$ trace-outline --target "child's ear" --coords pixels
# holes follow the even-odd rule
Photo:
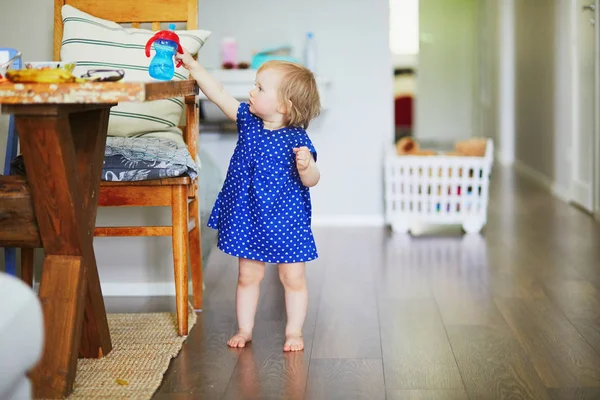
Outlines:
[[[289,113],[292,108],[292,103],[288,98],[285,102],[279,105],[277,110],[279,113],[284,115]]]

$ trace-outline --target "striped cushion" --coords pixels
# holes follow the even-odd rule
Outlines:
[[[155,32],[145,29],[127,29],[114,22],[94,17],[66,4],[62,9],[64,31],[61,49],[61,61],[77,61],[77,66],[74,71],[75,75],[80,76],[90,69],[123,69],[125,73],[124,81],[155,81],[147,72],[151,59],[145,56],[145,45]],[[135,137],[150,133],[155,137],[159,132],[169,136],[181,137],[181,131],[178,127],[184,114],[184,98],[172,98],[142,103],[121,103],[111,109],[108,132],[109,136]],[[195,54],[201,49],[211,32],[203,30],[177,30],[182,45],[190,54]],[[184,80],[189,78],[188,70],[181,67],[176,69],[174,80]],[[152,50],[151,57],[155,54]]]

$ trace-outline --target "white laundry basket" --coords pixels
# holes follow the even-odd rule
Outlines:
[[[487,138],[485,157],[435,155],[431,156],[397,156],[395,147],[390,147],[385,157],[385,198],[386,220],[395,232],[406,233],[417,224],[460,224],[466,233],[479,233],[486,223],[489,192],[489,183],[493,160],[493,141]]]

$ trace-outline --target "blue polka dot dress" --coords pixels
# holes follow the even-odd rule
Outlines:
[[[318,257],[311,226],[311,202],[309,189],[303,185],[296,167],[293,147],[307,146],[316,161],[316,151],[305,130],[298,127],[286,127],[275,130],[265,130],[262,120],[250,112],[248,103],[241,103],[237,114],[238,140],[231,159],[224,184],[217,198],[208,222],[208,226],[218,230],[218,248],[224,252],[233,256],[271,263],[290,263],[310,261]]]

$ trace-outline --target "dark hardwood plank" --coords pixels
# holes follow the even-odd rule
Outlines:
[[[387,400],[467,400],[469,399],[465,391],[461,389],[462,390],[387,390]]]
[[[492,276],[488,270],[489,266],[484,264],[476,266],[460,265],[450,265],[447,271],[438,274],[432,278],[432,284],[434,295],[439,307],[444,324],[455,325],[503,326],[505,322],[494,301],[493,294]]]
[[[192,328],[179,356],[173,360],[161,386],[158,391],[159,394],[193,394],[194,398],[220,399],[225,391],[233,371],[238,361],[240,350],[227,348],[226,341],[235,331],[235,319],[230,315],[223,315],[206,311],[198,314],[196,325]]]
[[[600,355],[600,291],[597,290],[594,285],[587,281],[577,280],[570,280],[552,285],[548,285],[548,290],[549,296],[553,301],[557,305],[579,332],[594,349]]]
[[[377,294],[380,300],[412,298],[433,298],[433,293],[431,287],[431,277],[433,269],[439,267],[439,263],[432,263],[430,249],[439,242],[434,239],[427,239],[411,240],[409,236],[389,234],[385,239],[384,256],[381,267],[374,266],[377,270],[376,280]]]
[[[433,299],[416,299],[411,300],[380,301],[381,338],[386,389],[462,389],[464,386],[436,304]]]
[[[600,399],[600,388],[562,388],[558,389],[548,389],[552,400],[595,400]]]
[[[600,387],[600,358],[560,311],[546,299],[523,300],[519,299],[498,299],[497,303],[511,328],[525,349],[529,358],[546,386],[555,388],[560,387]]]
[[[572,261],[565,259],[562,252],[559,251],[560,247],[553,247],[543,243],[546,239],[537,232],[529,232],[530,227],[526,227],[520,235],[522,240],[526,240],[528,245],[524,247],[523,243],[516,243],[507,245],[507,253],[512,252],[518,261],[513,265],[505,263],[504,266],[512,267],[513,271],[526,271],[534,276],[543,283],[551,283],[560,282],[566,280],[573,280],[582,279],[582,276],[577,269],[571,265]],[[541,230],[550,229],[545,227],[540,227]],[[502,258],[498,257],[498,262],[502,262]],[[507,237],[503,237],[504,242]]]
[[[255,327],[253,339],[250,346],[242,350],[237,364],[232,375],[223,398],[232,400],[243,399],[303,399],[310,359],[311,340],[304,330],[303,335],[305,339],[305,350],[297,353],[284,353],[283,348],[285,337],[285,321],[269,322],[265,321]]]
[[[516,340],[508,327],[496,326],[492,327],[476,326],[452,326],[447,326],[448,335],[470,399],[501,399],[505,398],[518,399],[549,399],[545,387],[527,358],[525,352]]]
[[[372,400],[385,399],[385,395],[383,371],[381,360],[367,359],[312,359],[310,367],[306,398],[308,400],[334,400],[367,399]]]
[[[260,325],[263,321],[270,322],[278,322],[285,321],[286,315],[284,297],[284,289],[279,278],[279,271],[277,266],[273,264],[267,264],[265,267],[265,275],[261,284],[261,288],[259,302],[255,321],[255,325]],[[311,297],[309,292],[309,301],[315,301]]]
[[[369,283],[362,285],[355,283],[339,283],[332,285],[326,283],[327,290],[321,294],[321,302],[319,306],[312,353],[312,359],[327,358],[365,358],[378,359],[382,358],[379,323],[377,312],[377,305],[373,288]]]
[[[319,337],[325,335],[331,324],[343,324],[347,323],[349,319],[365,317],[364,324],[366,330],[357,336],[365,335],[372,335],[366,328],[366,326],[374,328],[378,331],[377,305],[373,287],[369,285],[362,286],[358,284],[348,283],[340,283],[335,285],[325,284],[325,288],[318,303],[319,313],[317,323],[317,331],[319,331]],[[347,334],[352,335],[350,331]],[[357,329],[361,327],[354,327]],[[350,338],[347,340],[354,340]]]
[[[543,282],[533,273],[524,268],[513,271],[500,271],[495,269],[491,271],[492,279],[492,291],[495,297],[526,298],[539,298],[545,296],[545,292]]]
[[[380,333],[378,320],[374,270],[369,265],[378,265],[382,258],[381,252],[372,250],[381,248],[383,237],[381,230],[363,229],[337,230],[336,240],[327,239],[327,247],[323,246],[326,269],[322,278],[322,285],[312,353],[312,358],[362,358],[381,359]],[[349,248],[354,250],[349,252]]]

